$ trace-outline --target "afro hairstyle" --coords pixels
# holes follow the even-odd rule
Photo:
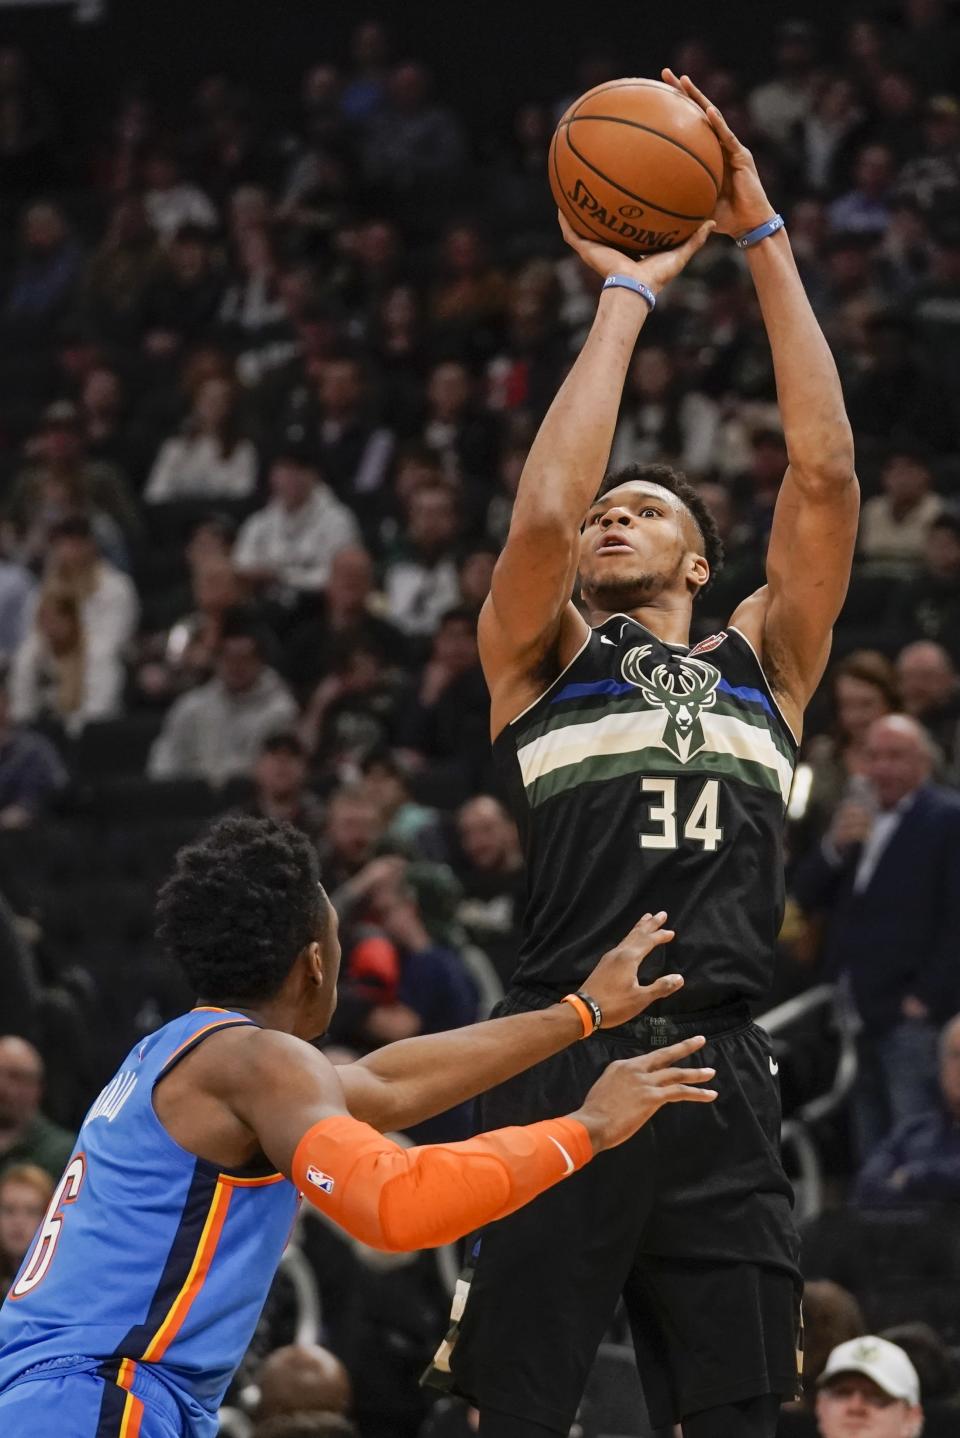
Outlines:
[[[181,966],[195,994],[209,1001],[255,1002],[273,997],[281,988],[298,954],[311,942],[324,940],[327,924],[327,904],[320,884],[316,851],[303,833],[288,823],[242,816],[221,818],[196,841],[183,847],[177,855],[174,870],[159,891],[156,910],[158,940]]]

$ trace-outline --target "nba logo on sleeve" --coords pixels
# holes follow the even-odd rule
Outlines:
[[[306,1171],[307,1181],[325,1193],[331,1194],[335,1186],[335,1179],[313,1165],[309,1165]]]

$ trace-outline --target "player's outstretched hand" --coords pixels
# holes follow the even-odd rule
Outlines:
[[[581,1108],[570,1116],[581,1121],[588,1130],[595,1153],[616,1146],[630,1137],[666,1103],[681,1102],[711,1103],[717,1096],[716,1090],[699,1087],[714,1077],[714,1068],[676,1067],[679,1063],[702,1047],[706,1039],[697,1036],[639,1057],[611,1063],[590,1090]]]
[[[644,987],[638,981],[638,967],[652,950],[674,939],[674,931],[664,927],[667,917],[665,910],[655,914],[645,914],[619,944],[605,954],[584,984],[584,991],[596,1000],[603,1012],[603,1028],[617,1026],[645,1011],[651,1004],[676,992],[682,987],[683,979],[679,974],[669,974]]]
[[[655,253],[640,259],[629,258],[616,249],[593,240],[579,238],[562,213],[558,211],[558,218],[564,239],[586,264],[604,279],[611,274],[629,275],[640,281],[657,294],[681,272],[703,245],[715,227],[714,220],[705,221],[685,243],[672,250]]]
[[[724,174],[714,214],[718,232],[736,237],[762,224],[773,215],[774,209],[766,195],[752,154],[730,129],[720,111],[686,74],[678,77],[670,68],[662,71],[663,80],[698,105],[704,112],[720,143],[724,158]]]

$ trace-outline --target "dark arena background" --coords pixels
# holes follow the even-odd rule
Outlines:
[[[336,1062],[406,1036],[485,1018],[511,979],[523,910],[523,854],[489,757],[489,703],[477,656],[476,626],[531,439],[592,323],[599,283],[562,243],[546,179],[546,152],[556,119],[578,93],[610,77],[689,71],[753,151],[840,369],[864,503],[854,572],[824,681],[810,708],[787,816],[787,900],[769,999],[758,1011],[780,1065],[783,1155],[795,1188],[807,1284],[805,1398],[782,1413],[781,1435],[816,1435],[815,1383],[836,1343],[883,1333],[908,1351],[919,1373],[927,1435],[960,1434],[960,983],[960,7],[945,0],[864,0],[860,5],[431,3],[367,6],[239,0],[0,0],[0,1035],[0,1294],[16,1273],[88,1106],[136,1041],[193,1002],[152,935],[154,894],[180,846],[228,810],[291,820],[314,840],[344,939],[340,1005],[327,1045]],[[309,1210],[299,1220],[251,1348],[228,1396],[220,1431],[236,1438],[354,1433],[363,1438],[441,1438],[475,1431],[469,1410],[418,1385],[443,1331],[461,1255],[455,1248],[388,1257],[352,1241]],[[787,459],[766,340],[743,256],[716,236],[662,299],[633,359],[613,446],[614,462],[666,460],[692,477],[718,522],[729,558],[695,613],[695,636],[713,635],[762,578],[767,533]],[[589,1438],[647,1438],[627,1328],[619,1316],[604,1339],[574,1432]],[[867,733],[889,713],[913,718],[914,754],[885,770]],[[414,1131],[411,1142],[462,1138],[471,1115],[457,1110]],[[863,1109],[884,1119],[864,1144]]]

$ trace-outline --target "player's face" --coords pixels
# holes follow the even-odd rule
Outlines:
[[[706,564],[696,553],[694,527],[685,508],[675,496],[656,484],[633,482],[622,485],[602,496],[588,511],[581,534],[579,568],[583,595],[593,607],[610,612],[638,607],[669,589],[682,584],[685,592],[688,580],[700,567],[705,576]]]
[[[841,1375],[818,1394],[816,1409],[820,1438],[912,1438],[919,1430],[920,1410],[901,1400],[891,1398],[870,1379],[860,1374]]]

